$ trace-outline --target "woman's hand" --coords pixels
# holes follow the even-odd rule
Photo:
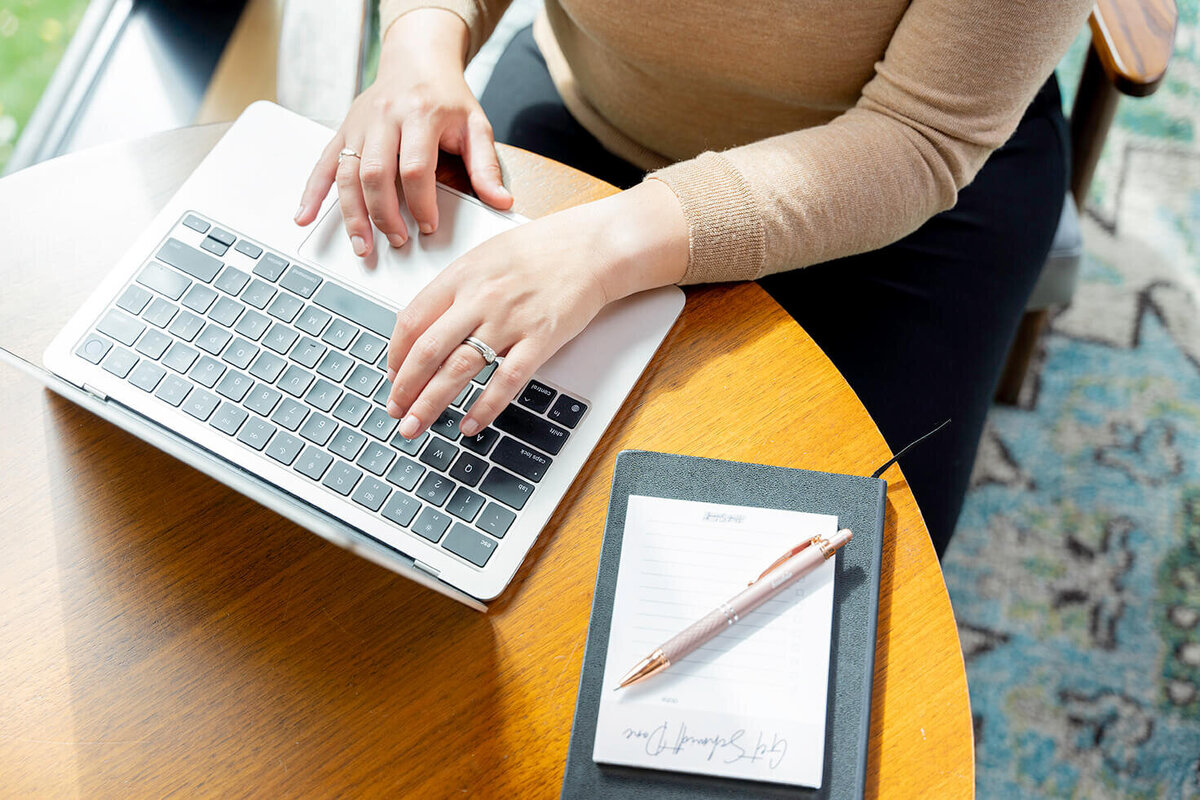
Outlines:
[[[385,234],[393,248],[403,246],[411,234],[402,218],[395,184],[398,173],[407,204],[422,233],[432,233],[438,226],[435,179],[439,148],[462,156],[477,196],[498,209],[508,209],[513,199],[503,186],[490,124],[462,76],[470,33],[460,17],[441,9],[421,9],[404,14],[390,27],[383,43],[376,81],[355,100],[339,130],[323,151],[309,178],[294,220],[304,226],[315,220],[321,204],[335,178],[346,230],[355,253],[362,258],[370,253],[373,242],[371,221]],[[345,147],[361,156],[337,157]]]
[[[485,363],[482,355],[463,341],[473,335],[505,357],[481,395],[459,425],[463,435],[471,436],[493,421],[545,361],[584,328],[606,303],[645,289],[677,282],[686,270],[689,246],[687,225],[676,197],[664,183],[651,180],[621,194],[544,217],[492,238],[447,267],[399,313],[388,352],[388,378],[394,380],[387,408],[389,415],[402,419],[398,432],[410,439],[427,429]]]

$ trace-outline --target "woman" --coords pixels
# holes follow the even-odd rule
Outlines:
[[[409,438],[427,428],[484,362],[467,338],[473,336],[507,358],[460,426],[468,436],[490,423],[544,361],[582,329],[606,303],[649,287],[757,278],[823,348],[861,398],[894,449],[949,416],[954,424],[904,460],[904,469],[940,553],[954,528],[992,390],[1017,321],[1049,248],[1066,188],[1066,144],[1053,69],[1086,18],[1091,0],[924,0],[729,2],[548,0],[532,32],[518,35],[498,64],[480,105],[463,80],[463,66],[487,38],[507,3],[490,0],[383,0],[379,78],[358,98],[314,169],[295,219],[309,225],[334,180],[352,246],[361,257],[370,252],[372,220],[396,248],[413,235],[400,218],[396,176],[421,234],[437,229],[434,174],[439,148],[462,155],[477,196],[501,210],[513,202],[502,184],[492,136],[555,158],[627,188],[615,196],[545,217],[488,241],[450,266],[399,315],[389,352],[389,373],[395,380],[388,408]]]

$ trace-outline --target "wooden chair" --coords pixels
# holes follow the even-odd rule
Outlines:
[[[1174,0],[1098,0],[1089,21],[1092,39],[1070,117],[1070,135],[1072,151],[1070,191],[1055,244],[1021,322],[995,395],[999,403],[1017,405],[1026,374],[1052,307],[1071,302],[1082,254],[1078,217],[1085,204],[1089,188],[1121,95],[1143,97],[1155,93],[1164,76],[1173,46],[1178,14]]]

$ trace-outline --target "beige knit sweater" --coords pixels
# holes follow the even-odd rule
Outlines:
[[[679,198],[690,227],[690,260],[683,283],[749,279],[879,248],[910,233],[935,214],[954,205],[958,190],[970,182],[991,153],[1010,137],[1030,101],[1082,27],[1094,0],[679,0],[547,0],[534,32],[564,103],[581,124],[614,153],[653,172],[647,177],[667,183]],[[457,14],[469,25],[472,56],[491,33],[508,2],[497,0],[382,0],[381,31],[414,7],[441,7]]]

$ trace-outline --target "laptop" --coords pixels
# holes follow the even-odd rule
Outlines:
[[[462,437],[456,426],[495,369],[483,369],[428,432],[414,440],[403,439],[383,409],[387,398],[386,350],[396,312],[440,270],[475,245],[524,221],[439,184],[440,231],[393,250],[378,231],[371,259],[354,257],[343,231],[335,188],[325,200],[316,224],[302,229],[290,220],[312,165],[331,135],[329,128],[262,101],[245,111],[48,346],[39,376],[50,388],[328,540],[479,611],[505,589],[683,308],[683,293],[675,286],[648,291],[613,304],[543,366],[494,424],[473,437]]]

